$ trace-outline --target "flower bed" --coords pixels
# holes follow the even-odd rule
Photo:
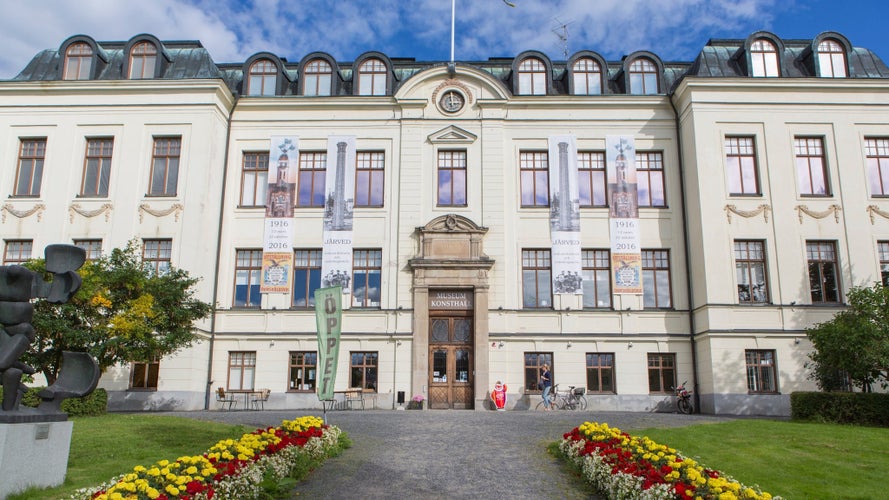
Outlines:
[[[163,460],[149,466],[136,466],[133,470],[95,488],[80,491],[70,498],[81,500],[130,500],[172,500],[247,499],[260,497],[269,486],[268,480],[274,483],[289,476],[298,466],[320,461],[343,447],[340,428],[323,424],[323,420],[317,417],[308,416],[289,421],[285,420],[279,428],[259,429],[240,438],[220,441],[202,455],[178,457],[175,461]]]
[[[706,468],[692,459],[682,456],[674,449],[656,443],[646,437],[638,438],[622,432],[605,424],[587,422],[564,435],[559,447],[568,459],[580,468],[584,477],[601,493],[612,499],[680,499],[725,500],[744,499],[759,500],[778,499],[756,487],[746,486],[720,472]]]

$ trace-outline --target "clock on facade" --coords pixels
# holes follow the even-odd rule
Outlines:
[[[465,102],[463,95],[456,91],[452,90],[448,90],[441,96],[439,103],[440,107],[447,112],[453,113],[461,110]]]

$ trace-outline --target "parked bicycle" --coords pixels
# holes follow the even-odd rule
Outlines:
[[[558,384],[553,386],[550,396],[552,400],[552,409],[567,410],[585,410],[587,407],[587,401],[585,397],[585,388],[581,387],[569,386],[568,391],[558,391]],[[542,400],[536,405],[536,410],[543,410],[546,408]]]
[[[677,401],[677,407],[679,412],[685,414],[691,414],[693,410],[691,399],[692,393],[686,389],[687,380],[677,387],[673,388]]]

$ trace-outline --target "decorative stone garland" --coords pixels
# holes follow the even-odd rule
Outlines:
[[[2,212],[2,222],[6,223],[6,214],[8,213],[18,218],[23,218],[28,217],[36,213],[37,215],[37,221],[40,222],[42,218],[42,214],[45,209],[45,205],[41,203],[35,204],[30,210],[16,210],[13,205],[9,203],[5,203],[0,209]]]
[[[105,213],[105,221],[108,222],[110,218],[110,214],[113,208],[112,203],[105,203],[95,210],[88,210],[82,209],[80,205],[74,202],[69,208],[69,221],[73,223],[75,213],[87,218],[91,218]]]
[[[805,214],[816,219],[822,219],[833,213],[836,223],[839,223],[839,212],[843,209],[838,205],[832,203],[826,211],[814,211],[810,209],[805,205],[799,205],[795,208],[798,212],[798,217],[801,225],[803,222],[803,214]]]
[[[174,213],[174,219],[177,223],[179,220],[179,215],[184,209],[183,204],[175,203],[165,210],[158,210],[152,209],[150,205],[143,203],[139,205],[140,214],[139,217],[140,223],[143,222],[145,212],[156,217],[164,217]]]
[[[733,213],[742,217],[749,218],[763,214],[764,222],[768,223],[768,215],[771,210],[770,206],[766,204],[762,204],[753,210],[741,210],[732,204],[728,204],[724,209],[726,213],[728,222],[732,223],[732,213]]]

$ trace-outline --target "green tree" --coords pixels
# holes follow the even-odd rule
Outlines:
[[[884,388],[888,386],[887,371],[889,367],[889,288],[878,283],[870,287],[853,287],[848,294],[849,307],[835,315],[831,320],[807,329],[807,334],[816,349],[809,356],[811,362],[807,365],[813,370],[809,377],[814,379],[822,390],[841,390],[847,387],[846,379],[862,391],[871,392],[873,384],[878,383]]]
[[[57,378],[63,351],[84,351],[94,355],[103,373],[108,367],[122,362],[139,361],[144,362],[170,354],[195,342],[194,322],[207,317],[213,306],[195,298],[193,286],[199,281],[183,270],[171,267],[168,271],[157,273],[142,263],[138,243],[131,240],[124,249],[113,249],[110,255],[88,262],[78,271],[84,281],[81,288],[69,302],[61,305],[38,301],[35,305],[32,323],[35,329],[35,339],[29,352],[23,357],[23,361],[43,373],[50,384]],[[45,261],[36,258],[25,265],[36,272],[45,272]]]

